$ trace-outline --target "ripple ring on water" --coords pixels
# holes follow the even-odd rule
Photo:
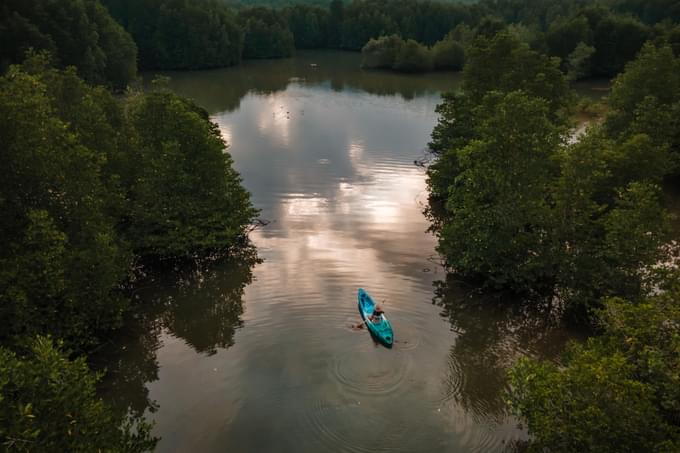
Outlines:
[[[411,357],[407,354],[402,354],[393,352],[377,359],[369,354],[363,354],[359,351],[349,351],[334,356],[330,366],[331,378],[340,384],[342,388],[358,395],[377,396],[385,396],[398,392],[410,374],[412,367]]]

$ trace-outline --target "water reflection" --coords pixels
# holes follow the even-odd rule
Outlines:
[[[444,280],[435,282],[435,296],[432,302],[442,308],[441,316],[448,319],[457,337],[451,348],[448,361],[449,369],[446,379],[449,397],[453,399],[478,420],[495,420],[499,422],[509,416],[504,394],[508,390],[507,369],[521,356],[530,355],[556,361],[567,342],[575,338],[575,332],[568,331],[560,322],[548,305],[537,305],[535,301],[512,300],[508,295],[489,294],[483,295],[476,290],[458,281],[451,275]]]
[[[211,273],[159,278],[137,294],[150,311],[138,317],[139,331],[115,357],[111,389],[140,410],[157,407],[149,416],[156,424],[159,451],[243,452],[500,451],[505,443],[521,435],[511,417],[505,417],[502,406],[502,366],[527,346],[513,336],[517,322],[508,312],[486,313],[469,305],[455,305],[455,286],[450,282],[437,298],[455,326],[439,315],[442,308],[432,304],[434,281],[443,279],[442,269],[430,262],[436,242],[421,211],[427,196],[424,171],[412,164],[422,154],[436,119],[435,109],[442,90],[454,90],[459,81],[449,73],[414,76],[359,71],[357,54],[333,53],[305,53],[292,60],[256,62],[225,70],[177,74],[171,85],[182,94],[192,96],[213,115],[229,145],[236,166],[268,226],[255,231],[251,237],[264,261],[253,269],[225,266]],[[366,332],[350,328],[358,319],[356,288],[364,287],[377,299],[383,301],[396,335],[394,349],[377,347]]]
[[[139,303],[121,330],[94,359],[95,367],[106,368],[107,374],[103,384],[103,390],[108,400],[120,411],[142,414],[146,411],[155,412],[159,406],[149,395],[148,384],[159,379],[159,364],[157,352],[163,345],[163,335],[169,335],[181,339],[198,353],[209,355],[215,354],[218,348],[226,349],[234,344],[234,334],[243,324],[242,317],[243,309],[242,300],[244,289],[252,280],[252,266],[258,261],[252,252],[242,259],[213,264],[205,264],[153,273],[139,282],[134,297]]]
[[[195,271],[181,281],[165,286],[173,288],[171,295],[156,295],[158,302],[164,301],[163,305],[162,322],[165,329],[174,336],[182,339],[197,352],[213,355],[218,347],[225,349],[233,345],[235,331],[243,325],[241,318],[243,311],[242,298],[245,287],[252,282],[252,270],[248,263],[232,263],[200,271]]]
[[[452,89],[457,86],[458,74],[446,72],[407,76],[390,72],[360,70],[361,56],[358,52],[300,51],[295,58],[271,61],[254,60],[247,61],[237,67],[196,72],[171,71],[162,73],[171,77],[171,87],[193,99],[211,113],[233,111],[239,108],[241,100],[248,94],[257,95],[267,95],[283,91],[291,84],[306,86],[322,86],[337,93],[358,90],[375,95],[386,96],[398,95],[407,100]],[[149,80],[154,74],[147,74],[145,79]]]

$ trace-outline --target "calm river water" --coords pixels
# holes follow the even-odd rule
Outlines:
[[[435,240],[421,211],[426,200],[425,174],[413,161],[422,156],[436,119],[435,109],[442,91],[457,88],[459,76],[448,73],[408,76],[360,70],[358,54],[308,52],[289,60],[250,62],[233,69],[172,74],[171,87],[206,108],[220,128],[245,185],[268,225],[253,232],[252,239],[263,262],[253,266],[229,262],[200,272],[170,272],[141,283],[136,295],[143,307],[105,355],[110,374],[105,387],[107,398],[123,409],[144,413],[154,422],[160,452],[466,452],[497,451],[524,435],[504,404],[505,368],[523,354],[555,357],[569,336],[544,318],[514,305],[512,311],[496,299],[479,300],[474,291],[446,278],[435,258]],[[367,333],[350,328],[359,320],[355,294],[360,286],[382,301],[394,329],[396,343],[391,351],[375,344]]]

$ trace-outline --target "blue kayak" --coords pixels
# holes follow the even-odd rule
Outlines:
[[[369,318],[373,313],[375,307],[375,303],[369,294],[361,287],[358,291],[358,305],[359,311],[370,332],[375,339],[387,347],[391,347],[394,339],[392,327],[383,313],[378,320],[373,321]]]

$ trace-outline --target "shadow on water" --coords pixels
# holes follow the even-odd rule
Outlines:
[[[454,400],[476,420],[494,420],[498,422],[509,416],[505,395],[508,389],[507,371],[517,359],[523,356],[530,356],[557,361],[567,342],[578,338],[577,333],[567,329],[551,311],[548,305],[499,294],[484,294],[457,281],[454,276],[448,275],[445,280],[433,282],[436,291],[432,302],[442,308],[441,316],[448,319],[457,337],[449,352],[449,372],[446,378],[450,398]]]
[[[132,298],[138,303],[126,320],[123,328],[93,357],[93,367],[107,371],[99,389],[105,400],[121,413],[131,412],[136,415],[157,411],[159,405],[149,397],[148,383],[158,380],[159,368],[157,352],[162,346],[163,333],[181,339],[199,354],[212,355],[219,349],[225,349],[233,346],[235,333],[243,324],[242,318],[243,310],[242,299],[245,287],[252,282],[252,268],[259,261],[253,256],[244,260],[234,259],[217,263],[188,266],[178,269],[159,271],[147,275],[137,283]]]

